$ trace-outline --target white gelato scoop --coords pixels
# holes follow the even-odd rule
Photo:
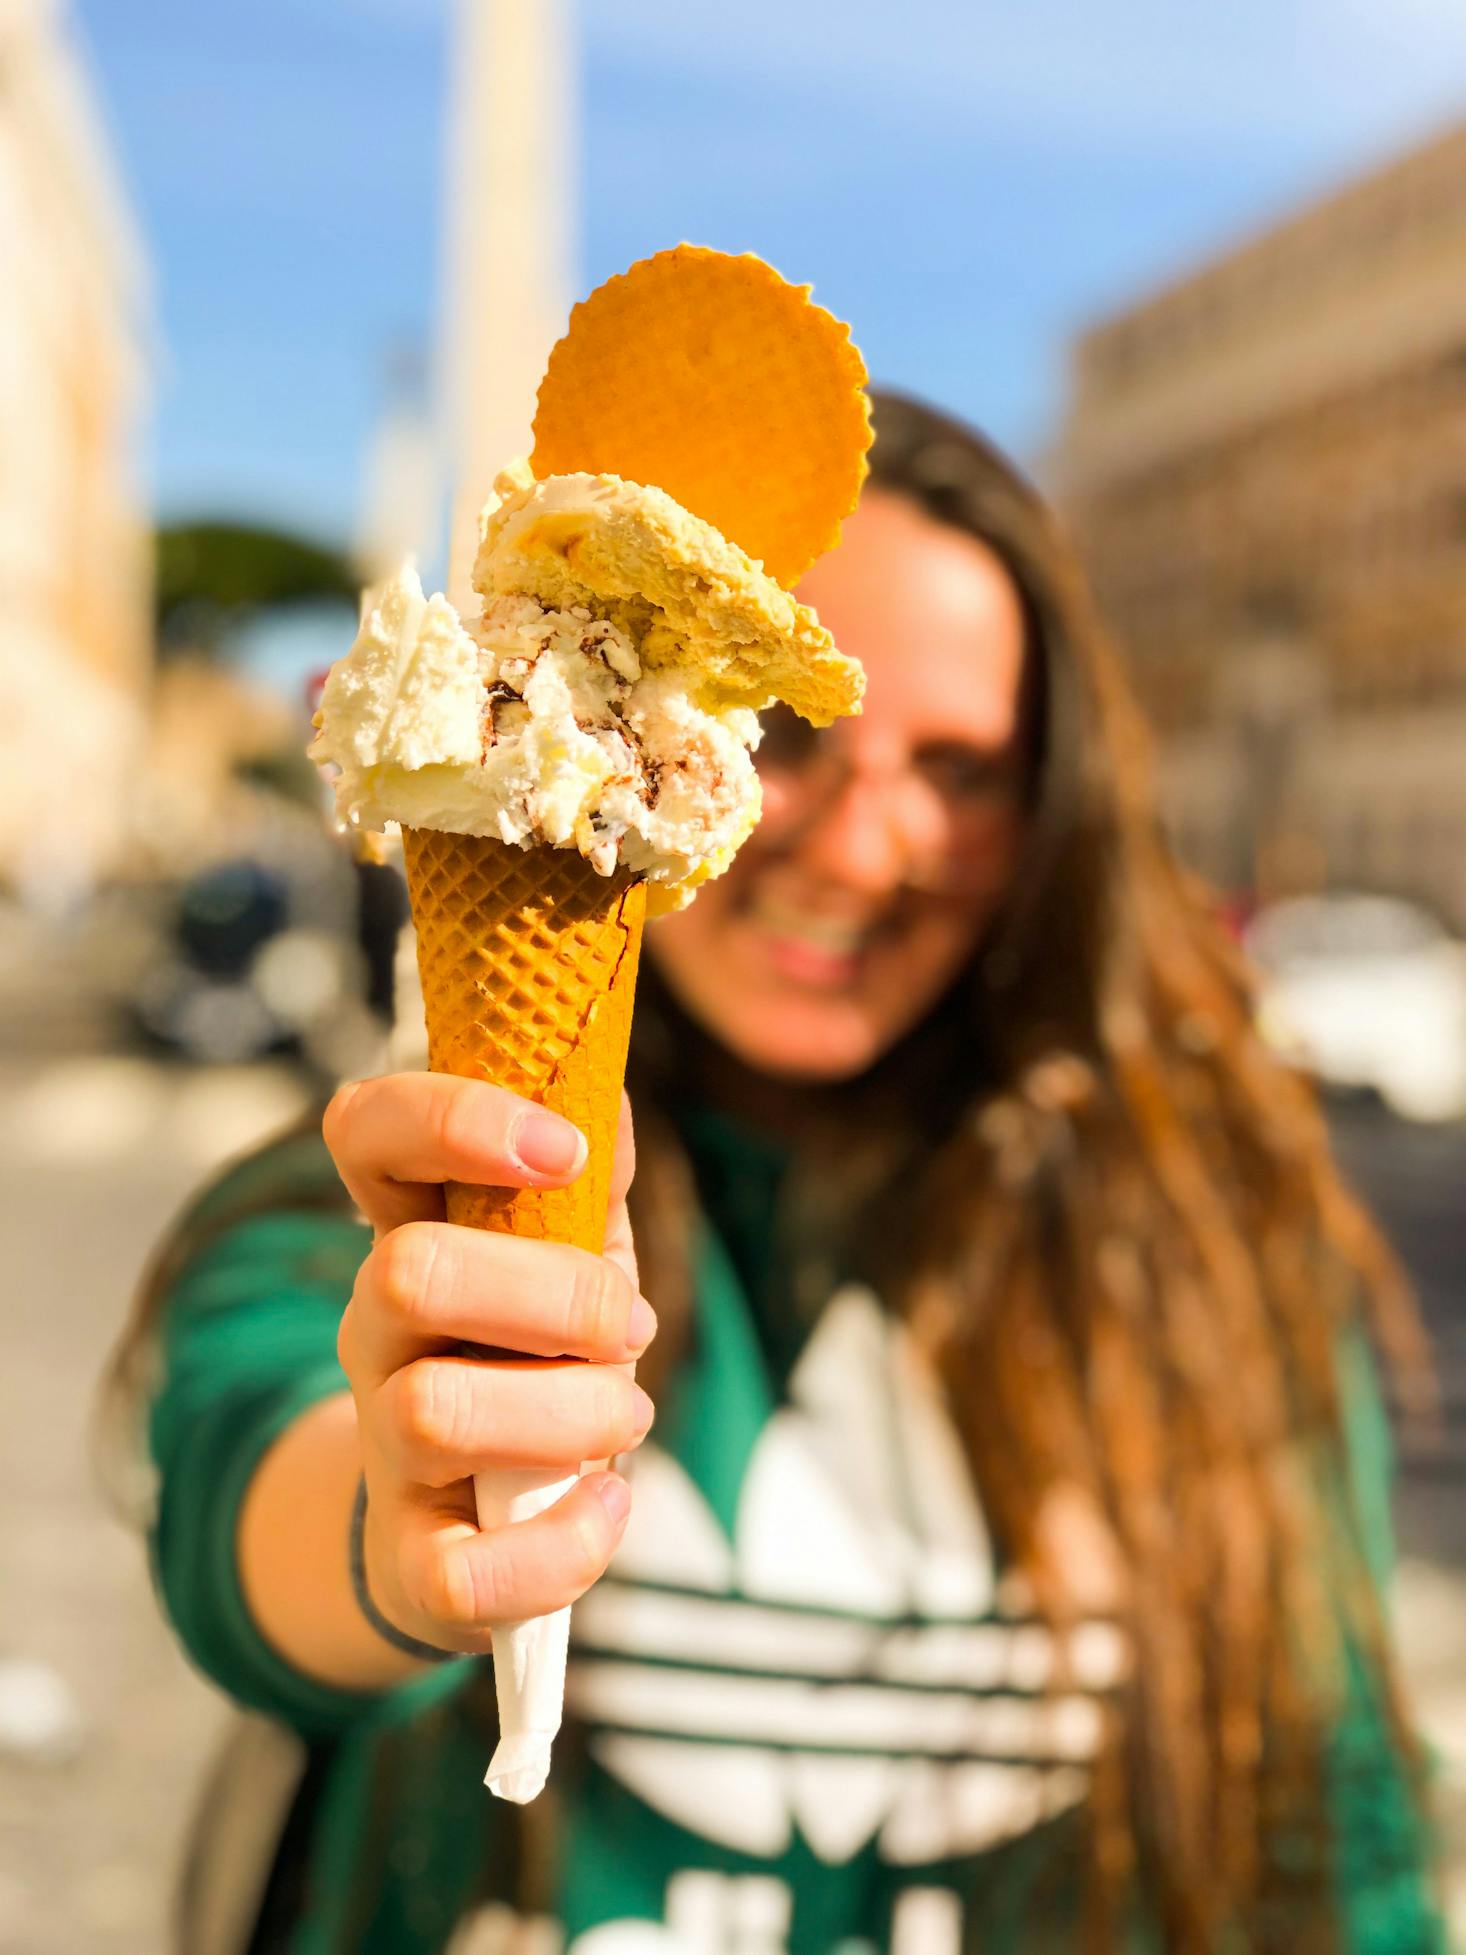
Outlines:
[[[498,839],[521,847],[576,847],[603,875],[628,868],[652,884],[658,908],[676,907],[708,876],[721,873],[758,818],[761,795],[751,756],[759,737],[757,709],[781,698],[819,722],[859,706],[861,668],[838,653],[816,619],[741,552],[662,493],[607,476],[564,476],[541,483],[507,471],[485,513],[475,582],[484,599],[480,617],[465,623],[443,596],[427,598],[411,566],[366,596],[358,639],[326,679],[311,757],[335,767],[337,812],[349,826],[380,830],[387,822]]]

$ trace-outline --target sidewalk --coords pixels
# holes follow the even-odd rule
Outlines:
[[[32,1743],[0,1747],[0,1955],[165,1955],[167,1914],[182,1833],[199,1775],[221,1725],[220,1701],[189,1670],[162,1626],[149,1586],[142,1543],[107,1512],[89,1442],[97,1382],[147,1251],[185,1195],[222,1156],[248,1144],[297,1110],[301,1094],[292,1074],[270,1070],[190,1072],[105,1054],[38,1060],[0,1055],[0,1221],[7,1267],[6,1361],[0,1381],[0,1722],[28,1721]]]

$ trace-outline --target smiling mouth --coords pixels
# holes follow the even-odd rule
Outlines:
[[[872,921],[818,915],[766,892],[755,891],[745,913],[745,919],[759,933],[765,952],[780,974],[799,983],[822,989],[844,988],[855,981],[878,928]]]

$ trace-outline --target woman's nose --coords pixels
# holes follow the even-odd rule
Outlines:
[[[890,784],[851,773],[824,789],[800,837],[799,863],[812,874],[865,894],[886,895],[900,886],[908,870],[910,851]]]

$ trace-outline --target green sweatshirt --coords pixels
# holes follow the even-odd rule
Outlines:
[[[1087,1623],[1075,1643],[1075,1689],[1054,1700],[1044,1691],[1053,1651],[1018,1584],[1000,1572],[937,1389],[873,1294],[853,1284],[835,1290],[798,1348],[757,1297],[779,1164],[765,1149],[706,1123],[696,1135],[700,1183],[717,1224],[704,1233],[693,1344],[631,1469],[634,1515],[610,1574],[575,1607],[564,1731],[548,1796],[523,1814],[494,1802],[480,1781],[495,1738],[489,1665],[456,1660],[398,1691],[371,1697],[324,1688],[293,1671],[259,1636],[241,1596],[232,1545],[240,1499],[265,1448],[311,1401],[344,1388],[334,1338],[368,1235],[332,1203],[333,1171],[316,1138],[271,1149],[215,1189],[195,1218],[201,1245],[176,1266],[166,1296],[150,1444],[161,1476],[154,1563],[165,1605],[192,1659],[234,1699],[290,1726],[309,1744],[308,1790],[289,1827],[288,1935],[268,1943],[293,1955],[518,1955],[1030,1955],[1078,1949],[1078,1827],[1098,1732],[1097,1701],[1123,1674],[1125,1653],[1112,1624]],[[1428,1885],[1426,1829],[1360,1671],[1330,1754],[1341,1914],[1351,1955],[1433,1955],[1445,1946]],[[1354,1497],[1381,1580],[1388,1560],[1388,1432],[1363,1350],[1345,1360]]]

